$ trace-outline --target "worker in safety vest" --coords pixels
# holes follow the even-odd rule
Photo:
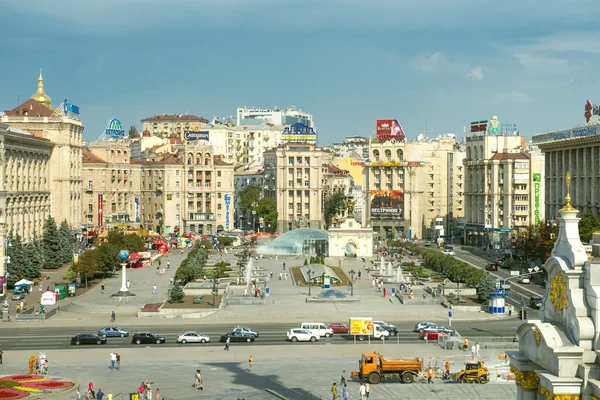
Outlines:
[[[445,364],[445,373],[444,377],[445,379],[449,379],[450,375],[450,364],[448,360],[446,360],[444,366]]]

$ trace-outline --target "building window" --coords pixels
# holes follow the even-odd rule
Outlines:
[[[222,205],[220,202],[217,206],[217,209],[220,210],[222,209]]]
[[[176,188],[178,188],[180,187],[180,182],[178,181],[175,182],[176,186],[175,184]]]
[[[217,182],[217,187],[220,188],[221,186],[221,182]]]
[[[93,181],[88,181],[88,190],[92,190],[93,188]]]
[[[217,171],[217,177],[221,177],[221,171]]]
[[[220,193],[219,192],[217,196],[219,200],[220,199],[222,198],[222,194]]]

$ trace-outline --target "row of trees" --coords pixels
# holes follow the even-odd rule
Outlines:
[[[325,227],[326,231],[330,227],[332,222],[332,218],[335,218],[344,214],[345,208],[344,204],[344,200],[346,200],[346,196],[341,192],[336,191],[330,194],[325,198],[323,214]]]
[[[49,218],[45,221],[41,239],[36,236],[29,242],[25,244],[20,236],[11,233],[7,236],[6,245],[6,256],[10,257],[6,264],[9,273],[7,281],[7,285],[12,285],[22,279],[34,280],[40,277],[43,269],[57,269],[63,264],[72,261],[73,257],[73,252],[74,238],[67,222],[64,220],[58,228],[53,217],[47,217]]]
[[[175,281],[174,287],[169,292],[169,303],[182,303],[184,300],[184,292],[180,282],[183,285],[196,279],[201,276],[208,259],[208,250],[210,247],[210,242],[208,244],[200,241],[196,241],[192,250],[188,254],[186,258],[177,269],[174,277]]]
[[[121,261],[118,256],[119,250],[127,250],[131,253],[144,251],[146,247],[144,240],[139,235],[131,234],[127,235],[120,231],[109,231],[107,238],[107,242],[95,248],[85,251],[79,258],[78,263],[73,265],[66,277],[71,280],[77,276],[85,278],[87,287],[88,278],[92,278],[97,274],[103,273],[105,277],[109,272],[110,274]]]
[[[311,264],[325,264],[325,260],[323,256],[312,256],[311,255],[310,260],[305,259],[304,262],[304,266]]]
[[[277,226],[278,214],[274,200],[269,198],[261,198],[261,191],[259,187],[255,185],[246,185],[239,193],[239,209],[242,215],[247,215],[253,212],[253,221],[250,222],[253,224],[253,230],[257,230],[260,218],[263,218],[263,230],[272,233],[276,232]]]

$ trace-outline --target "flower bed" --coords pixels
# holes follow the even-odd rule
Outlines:
[[[158,312],[163,303],[162,302],[160,303],[151,303],[145,304],[141,311],[144,312]]]
[[[12,400],[32,398],[41,398],[71,390],[75,387],[75,382],[70,380],[58,377],[46,377],[39,375],[9,375],[0,377],[0,400]]]

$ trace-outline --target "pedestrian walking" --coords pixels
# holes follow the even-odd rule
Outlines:
[[[152,398],[152,386],[151,386],[154,382],[145,381],[146,397],[149,400],[153,399]]]
[[[340,386],[344,386],[346,383],[346,370],[343,370],[342,375],[341,373]]]
[[[248,292],[248,288],[246,286],[244,289],[244,297],[247,297]]]
[[[0,364],[3,364],[3,352],[1,348],[0,349]]]
[[[109,391],[107,395],[107,400],[113,400],[113,396],[111,392]]]
[[[131,283],[129,279],[127,281],[126,287],[127,285],[127,289],[129,289],[131,285]]]
[[[156,272],[158,275],[160,272],[160,265],[157,265]]]
[[[270,277],[272,280],[273,276],[273,271],[271,271],[270,273]]]
[[[168,259],[167,264],[167,269],[170,269],[170,262]]]
[[[359,388],[359,393],[361,400],[366,400],[366,388],[364,384],[364,383],[361,382],[361,384]]]
[[[427,383],[430,384],[432,383],[433,371],[431,367],[429,367],[427,371]]]
[[[230,338],[228,336],[225,343],[225,345],[224,350],[229,351],[230,342]]]
[[[370,383],[367,382],[365,385],[366,394],[366,398],[369,399],[370,391]]]
[[[155,395],[156,400],[160,400],[160,390],[158,387]]]
[[[94,385],[93,380],[91,380],[88,385],[88,390],[90,394],[91,398],[95,398]]]
[[[105,289],[105,285],[101,285],[101,293],[104,294]]]
[[[110,354],[111,370],[113,370],[113,372],[116,368],[116,362],[117,360],[116,353],[112,352]]]
[[[387,292],[386,288],[383,288],[383,297],[386,297],[387,293]]]
[[[336,400],[337,396],[337,387],[335,381],[332,385],[331,389],[332,395],[332,400]]]
[[[120,354],[118,353],[116,353],[116,358],[117,370],[120,370],[121,358]]]
[[[476,346],[474,343],[471,347],[472,359],[474,359],[476,354]]]
[[[282,280],[283,274],[281,271],[279,274],[279,280]]]
[[[480,345],[478,342],[476,345],[476,353],[477,357],[480,357]]]
[[[349,398],[349,392],[347,388],[346,384],[344,384],[343,391],[343,398],[344,400],[348,400]]]
[[[174,283],[174,277],[170,277],[170,284],[173,285]]]
[[[288,278],[288,274],[286,271],[285,275],[285,279],[287,282]]]
[[[76,390],[76,400],[81,400],[80,387],[79,385]]]
[[[285,272],[286,265],[285,261],[284,263],[283,261],[283,269]]]
[[[112,311],[111,314],[110,318],[110,322],[115,322],[116,315],[114,311]]]
[[[252,355],[250,355],[249,359],[248,363],[249,361],[249,372],[252,372],[253,360],[253,359]]]
[[[102,400],[104,399],[104,395],[105,395],[101,388],[99,388],[98,392],[96,394],[96,399],[98,400]]]
[[[157,293],[157,288],[156,283],[153,287],[153,294],[156,295]]]

